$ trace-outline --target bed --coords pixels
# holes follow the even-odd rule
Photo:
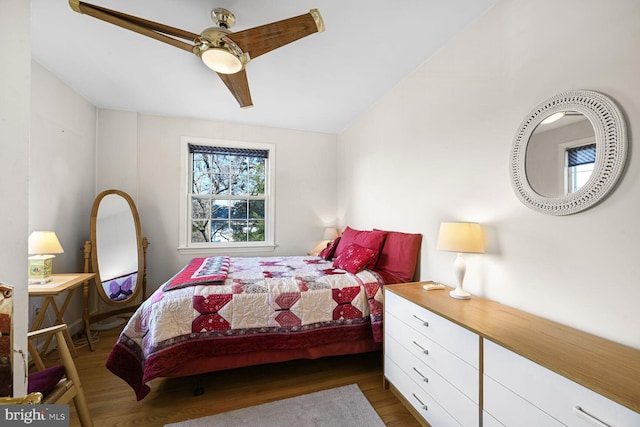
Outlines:
[[[226,369],[305,358],[309,359],[374,351],[382,349],[382,294],[384,285],[411,281],[415,273],[422,235],[379,230],[356,230],[347,226],[339,238],[333,241],[317,256],[241,257],[218,256],[194,258],[143,302],[124,327],[106,362],[107,368],[130,385],[139,401],[150,392],[149,382],[155,378],[188,376]]]

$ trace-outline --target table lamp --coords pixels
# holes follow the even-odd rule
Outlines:
[[[333,227],[328,227],[324,229],[323,236],[323,240],[327,240],[331,241],[337,238],[338,237],[338,233],[337,228]]]
[[[462,253],[484,253],[484,240],[481,226],[477,223],[455,222],[446,222],[441,223],[437,245],[437,250],[457,252],[457,256],[454,262],[454,274],[457,280],[457,288],[449,293],[451,297],[459,299],[469,299],[472,295],[463,289],[463,282],[466,270],[466,265]]]
[[[333,227],[328,227],[324,229],[323,236],[322,240],[317,243],[314,247],[309,253],[311,255],[316,255],[322,251],[330,242],[334,240],[339,236],[337,228]]]
[[[35,231],[30,234],[28,241],[28,253],[33,256],[29,256],[29,284],[43,284],[51,280],[53,259],[56,254],[63,253],[64,251],[54,231]]]

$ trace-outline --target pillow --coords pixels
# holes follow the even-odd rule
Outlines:
[[[370,249],[376,252],[376,254],[367,267],[369,269],[374,269],[380,252],[383,246],[387,232],[379,230],[369,231],[364,231],[353,229],[347,226],[344,230],[341,236],[341,239],[335,251],[334,257],[338,257],[350,244],[354,243],[366,248]]]
[[[338,245],[341,238],[339,237],[338,237],[331,242],[317,255],[323,258],[324,260],[328,260],[332,258]]]
[[[61,379],[65,377],[66,372],[64,365],[56,365],[28,375],[28,393],[37,392],[41,392],[45,396],[50,392],[51,392]]]
[[[375,267],[375,270],[387,273],[401,282],[412,282],[415,272],[422,240],[422,234],[412,234],[399,232],[387,231],[386,238]]]
[[[345,248],[340,255],[335,258],[333,266],[349,272],[355,274],[362,270],[377,256],[377,252],[371,249],[363,247],[357,244],[352,243]]]

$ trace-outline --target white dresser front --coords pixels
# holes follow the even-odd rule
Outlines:
[[[614,402],[503,347],[485,339],[484,344],[484,410],[506,426],[547,426],[604,427],[608,426],[629,427],[640,427],[640,414]],[[580,358],[576,356],[575,364],[580,365]]]
[[[385,286],[385,376],[402,394],[401,398],[435,427],[454,425],[493,427],[551,426],[594,427],[640,427],[640,350],[492,301],[475,296],[468,300],[459,300],[449,297],[448,291],[425,291],[421,282]]]
[[[391,292],[385,292],[385,376],[431,425],[436,427],[457,426],[472,427],[480,425],[479,392],[480,340],[479,336]]]

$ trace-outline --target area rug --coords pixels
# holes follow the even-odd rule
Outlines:
[[[350,385],[303,395],[201,418],[166,425],[165,427],[270,427],[309,427],[313,426],[342,427],[384,427],[385,425],[356,384]]]

